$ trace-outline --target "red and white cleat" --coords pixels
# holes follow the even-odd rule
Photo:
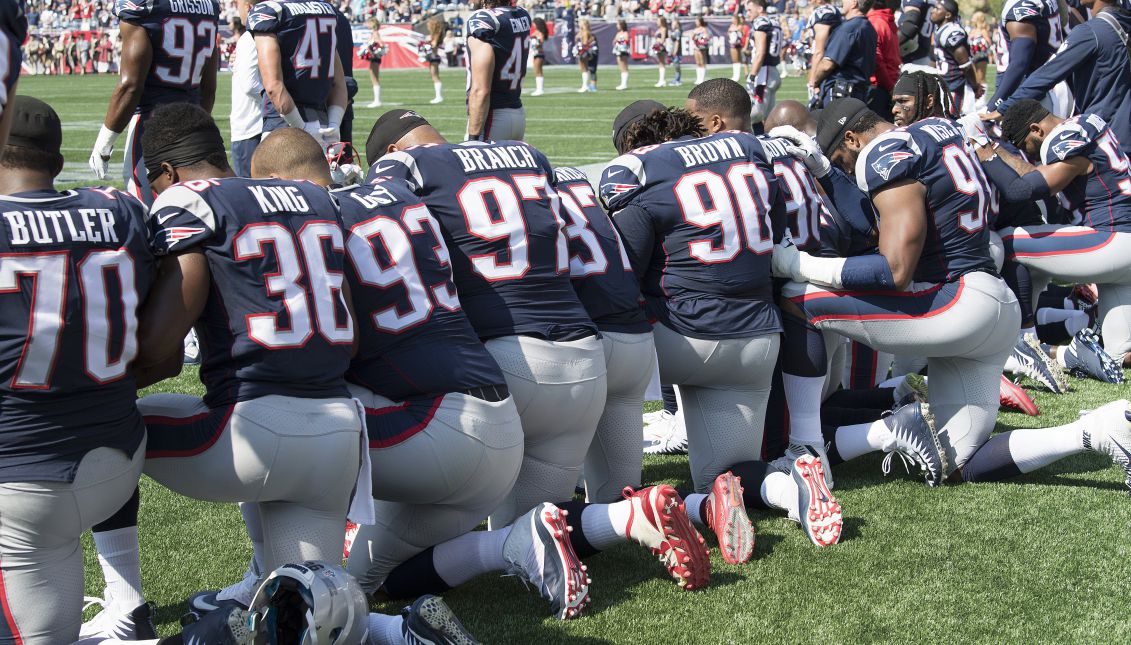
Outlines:
[[[843,521],[840,504],[825,484],[824,466],[820,459],[811,455],[802,455],[795,460],[791,472],[799,491],[798,508],[799,517],[793,518],[799,522],[811,541],[819,547],[829,546],[839,542],[843,526]]]
[[[683,500],[671,485],[657,485],[634,492],[627,486],[622,493],[632,504],[626,531],[629,537],[647,548],[664,563],[669,573],[681,587],[687,590],[703,588],[709,584],[710,570],[709,552],[704,539],[694,527],[687,516]]]
[[[749,561],[753,554],[755,539],[755,530],[745,508],[740,478],[727,471],[718,476],[714,482],[707,503],[707,524],[715,532],[723,560],[729,564],[741,564]]]
[[[348,559],[355,539],[360,527],[360,525],[347,520],[345,531],[345,537],[343,549],[343,559]]]
[[[1000,381],[999,390],[1000,406],[1013,410],[1018,411],[1030,416],[1037,416],[1041,413],[1038,407],[1021,387],[1016,384],[1003,374]]]

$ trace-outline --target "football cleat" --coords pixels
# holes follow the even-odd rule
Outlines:
[[[683,589],[690,590],[706,587],[709,583],[710,571],[709,551],[705,546],[705,540],[694,527],[688,518],[683,500],[671,485],[658,485],[634,491],[627,486],[621,493],[632,505],[626,529],[629,538],[650,549],[666,567],[669,573]]]
[[[212,590],[199,592],[189,597],[188,604],[191,611],[202,614],[232,605],[247,609],[255,595],[259,585],[259,576],[249,568],[241,580],[220,590]]]
[[[896,402],[892,409],[894,409],[913,402],[929,402],[929,386],[927,377],[915,372],[905,375],[905,377],[895,389],[895,396]]]
[[[999,402],[1001,407],[1021,412],[1030,416],[1038,416],[1040,412],[1038,407],[1022,388],[1008,378],[1003,374],[1001,377],[999,387]]]
[[[798,517],[790,518],[799,522],[811,541],[818,547],[830,546],[839,542],[843,527],[843,520],[840,504],[825,484],[824,465],[818,457],[806,454],[796,458],[791,469],[791,475],[798,489]]]
[[[688,446],[686,428],[681,415],[662,411],[660,419],[648,425],[643,447],[644,454],[657,454],[670,455],[687,454]]]
[[[1017,341],[1013,350],[1012,357],[1019,365],[1023,374],[1040,383],[1054,393],[1061,394],[1068,391],[1068,382],[1063,370],[1040,346],[1034,334],[1026,334]]]
[[[1125,398],[1107,404],[1089,413],[1080,419],[1083,426],[1083,445],[1087,449],[1107,455],[1118,465],[1123,468],[1125,475],[1125,485],[1131,490],[1131,405]]]
[[[254,642],[248,623],[249,611],[232,603],[220,610],[204,613],[191,612],[181,617],[181,642],[185,645],[240,645]]]
[[[146,602],[125,613],[118,613],[112,602],[92,597],[84,597],[85,609],[98,604],[103,608],[95,617],[80,626],[79,638],[101,638],[121,640],[136,640],[157,639],[157,634],[153,619],[157,608],[152,602]]]
[[[407,645],[478,645],[475,639],[441,598],[433,595],[426,595],[419,598],[410,606],[402,610],[402,635]]]
[[[653,412],[644,413],[642,416],[643,423],[645,427],[657,422],[665,418],[665,414],[666,412],[669,416],[671,413],[664,409],[660,409]]]
[[[833,486],[833,478],[828,465],[827,449],[824,443],[814,444],[795,443],[791,441],[788,445],[784,455],[772,461],[770,465],[774,467],[781,472],[788,474],[792,472],[795,460],[799,457],[806,455],[813,455],[822,461],[825,481],[825,485],[831,490]]]
[[[347,520],[345,530],[345,534],[343,548],[343,560],[347,560],[349,556],[360,528],[360,525]]]
[[[572,530],[565,521],[567,512],[550,503],[542,503],[515,521],[504,543],[503,556],[508,565],[507,574],[517,575],[534,586],[550,604],[552,613],[561,620],[580,616],[589,600],[589,585],[591,581],[586,574],[586,566],[582,564],[572,548],[568,534]]]
[[[198,338],[195,329],[190,329],[183,342],[183,363],[189,365],[199,364],[201,359]]]
[[[750,560],[753,554],[755,539],[755,530],[745,508],[740,478],[727,471],[718,476],[714,482],[706,504],[707,514],[706,523],[715,532],[723,560],[729,564],[741,564]]]
[[[904,406],[885,416],[883,420],[893,435],[894,446],[881,463],[884,475],[890,474],[892,457],[898,454],[910,472],[909,463],[918,465],[924,473],[926,483],[930,486],[939,486],[947,474],[948,464],[946,454],[941,445],[933,416],[927,403],[914,403]]]
[[[1071,372],[1084,375],[1108,383],[1124,383],[1124,375],[1122,364],[1104,350],[1096,333],[1091,328],[1085,328],[1077,333],[1067,347],[1061,348],[1065,364]]]

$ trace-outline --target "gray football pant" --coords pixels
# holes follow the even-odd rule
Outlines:
[[[519,414],[511,398],[493,403],[458,392],[444,395],[425,426],[401,442],[378,447],[374,428],[370,425],[370,454],[372,465],[372,493],[375,499],[376,525],[360,527],[346,567],[368,594],[376,590],[395,567],[427,548],[474,530],[506,497],[514,485],[522,461],[523,435]],[[350,385],[351,394],[371,410],[394,407],[399,404],[363,388]]]
[[[214,442],[202,451],[181,456],[146,457],[144,473],[174,491],[191,498],[216,502],[256,502],[259,508],[265,548],[263,571],[267,573],[284,564],[312,560],[334,561],[340,558],[347,512],[360,468],[361,422],[356,404],[348,398],[311,399],[273,395],[236,403]],[[149,418],[186,419],[211,412],[200,398],[176,394],[155,394],[137,401],[139,409],[146,418],[151,438],[159,426]],[[149,447],[154,448],[156,439],[152,437]]]
[[[524,452],[521,469],[512,491],[490,516],[490,526],[495,529],[508,525],[520,514],[543,502],[557,502],[571,499],[585,458],[605,405],[607,386],[604,351],[600,338],[593,336],[574,341],[550,341],[527,336],[507,336],[486,341],[485,346],[501,368],[521,418],[524,436]]]
[[[513,140],[522,141],[525,133],[525,113],[523,108],[489,109],[483,128],[483,139],[492,141]]]
[[[687,432],[689,460],[694,487],[697,492],[708,493],[716,477],[738,463],[761,460],[764,425],[772,378],[780,343],[780,335],[776,333],[748,338],[708,340],[684,336],[661,324],[655,324],[653,328],[661,382],[676,385]]]
[[[1035,312],[1038,298],[1052,280],[1076,283],[1096,283],[1099,291],[1099,317],[1105,350],[1118,357],[1131,351],[1131,233],[1097,231],[1086,227],[1050,225],[1004,228],[1000,232],[1008,256],[1029,269],[1032,277],[1033,308]]]
[[[144,440],[132,457],[117,449],[98,448],[86,454],[80,463],[73,482],[14,482],[0,484],[0,584],[6,611],[0,626],[0,641],[7,643],[21,642],[27,645],[51,645],[74,642],[78,637],[82,616],[84,569],[80,536],[94,525],[109,518],[130,498],[139,481],[145,452]]]
[[[800,306],[818,329],[835,331],[878,350],[904,356],[926,356],[930,378],[930,406],[940,430],[942,443],[952,470],[963,465],[989,437],[995,425],[999,401],[999,383],[1004,363],[1015,343],[1020,327],[1020,310],[1015,297],[1002,279],[986,273],[978,272],[962,276],[958,281],[945,285],[912,284],[909,292],[871,295],[853,295],[848,292],[837,292],[810,284],[788,283],[783,289],[783,295]],[[935,305],[929,312],[912,315],[906,314],[920,298]]]
[[[642,403],[655,366],[656,352],[652,332],[635,334],[612,332],[602,332],[607,378],[607,398],[596,432],[585,459],[584,469],[587,500],[593,503],[610,503],[619,500],[624,486],[636,488],[641,484],[642,454],[641,445],[643,434]]]

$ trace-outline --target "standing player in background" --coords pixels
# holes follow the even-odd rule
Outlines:
[[[730,58],[732,66],[732,78],[736,83],[740,79],[745,49],[746,31],[744,19],[740,14],[736,14],[732,17],[732,21],[727,31],[727,48],[730,54]]]
[[[709,50],[711,38],[710,33],[707,28],[706,21],[701,15],[695,18],[696,26],[691,34],[696,70],[696,85],[700,84],[706,79],[707,69],[709,62]]]
[[[147,180],[140,142],[147,117],[159,105],[178,102],[194,103],[211,113],[215,98],[219,58],[216,53],[219,7],[217,0],[192,0],[174,2],[170,0],[117,0],[115,6],[122,46],[119,81],[111,96],[104,122],[97,136],[89,161],[90,168],[100,181],[107,177],[109,160],[117,140],[128,126],[124,156],[123,177],[127,192],[148,204],[152,202],[153,196]]]
[[[336,45],[337,53],[342,65],[347,97],[346,109],[340,125],[340,140],[346,142],[352,142],[352,128],[354,117],[354,98],[358,91],[358,86],[354,76],[353,64],[354,58],[354,46],[352,28],[349,17],[345,16],[335,5],[336,27]]]
[[[267,0],[255,4],[248,14],[248,30],[254,34],[259,60],[259,70],[264,89],[263,129],[265,136],[275,129],[293,127],[304,130],[326,147],[341,140],[341,128],[348,100],[344,68],[337,47],[338,12],[327,2],[279,2]]]
[[[629,70],[629,62],[631,50],[630,37],[626,21],[622,19],[618,19],[616,25],[617,30],[613,39],[612,51],[617,61],[618,68],[620,72],[620,84],[614,89],[619,90],[624,90],[628,88]],[[536,24],[538,19],[534,19]]]
[[[23,57],[21,47],[27,35],[28,24],[24,9],[24,0],[18,0],[14,2],[6,2],[0,10],[0,148],[2,148],[6,140],[11,123],[10,112],[4,108],[14,99],[18,79],[21,71]]]
[[[533,18],[530,42],[530,54],[535,76],[535,90],[530,96],[540,96],[544,94],[544,81],[543,68],[545,57],[544,49],[546,41],[549,37],[547,24],[543,18]],[[614,54],[615,52],[615,41],[614,43]]]
[[[809,100],[810,105],[819,105],[819,93],[814,90],[818,86],[813,79],[818,64],[824,57],[829,37],[834,29],[840,25],[844,19],[843,15],[837,6],[826,0],[818,0],[809,18],[808,27],[813,32],[812,43],[812,49],[808,68]],[[738,80],[737,76],[734,80]]]
[[[238,176],[249,177],[251,158],[261,138],[263,129],[262,108],[262,83],[259,75],[258,56],[253,33],[244,30],[237,41],[230,65],[232,74],[232,102],[230,115],[231,137],[231,148],[233,168]],[[239,0],[240,18],[246,23],[247,15],[253,0]]]
[[[369,108],[381,107],[379,74],[382,59],[387,52],[387,47],[380,36],[380,21],[375,18],[369,22],[370,31],[370,39],[360,53],[360,57],[368,62],[370,76],[373,87],[373,101],[365,106]]]
[[[1029,75],[1043,65],[1059,48],[1064,38],[1057,0],[1007,0],[1002,8],[999,45],[1004,42],[1006,49],[998,51],[998,69],[994,94],[988,102],[988,109],[1002,113],[1007,106],[1003,103],[1013,95]]]
[[[927,18],[931,3],[927,0],[902,0],[901,13],[898,26],[901,58],[904,63],[926,66],[931,66],[933,23]],[[1027,0],[1040,2],[1042,0]]]
[[[751,21],[750,70],[747,81],[747,89],[751,97],[751,119],[757,130],[761,130],[761,123],[772,109],[776,100],[776,93],[781,84],[781,78],[779,69],[782,40],[782,32],[779,21],[773,16],[766,15],[763,0],[753,0],[746,3],[747,11]]]
[[[135,493],[145,454],[145,426],[135,404],[137,384],[130,366],[138,351],[138,308],[152,286],[156,263],[149,247],[144,206],[124,193],[104,188],[86,188],[57,192],[53,180],[63,168],[61,123],[53,108],[38,100],[18,95],[8,102],[4,113],[13,126],[6,145],[0,151],[0,206],[7,222],[0,237],[0,414],[0,567],[2,571],[0,641],[33,645],[69,644],[79,638],[83,596],[82,532],[112,516]],[[133,638],[155,638],[151,610],[135,588],[111,613],[131,627],[117,634]],[[44,214],[50,214],[55,227],[44,224]]]
[[[465,136],[466,140],[488,141],[493,140],[522,140],[525,133],[525,115],[521,100],[521,86],[526,70],[532,19],[526,9],[512,5],[510,0],[484,0],[483,7],[469,16],[465,25],[468,51],[468,118]]]
[[[929,18],[936,27],[933,38],[936,65],[943,74],[946,84],[952,95],[952,104],[957,115],[969,114],[974,110],[975,100],[981,97],[985,89],[979,85],[977,75],[971,55],[967,32],[959,20],[958,6],[956,0],[936,0]]]

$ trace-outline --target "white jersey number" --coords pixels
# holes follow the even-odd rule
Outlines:
[[[731,167],[725,177],[709,170],[701,170],[684,175],[676,184],[674,191],[685,221],[699,228],[719,227],[718,239],[706,239],[689,242],[690,255],[706,264],[729,262],[737,256],[743,247],[759,255],[772,251],[773,245],[772,227],[770,221],[769,188],[765,177],[760,169],[753,163],[740,163]]]
[[[195,24],[186,18],[174,17],[164,23],[162,42],[162,50],[167,57],[176,62],[172,66],[159,65],[154,68],[155,75],[163,82],[171,84],[199,86],[201,80],[205,63],[215,50],[216,26],[213,22],[202,22]]]

